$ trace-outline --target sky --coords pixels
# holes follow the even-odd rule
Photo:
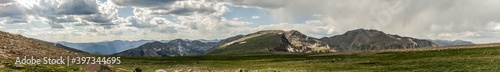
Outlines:
[[[54,42],[62,41],[73,42],[94,42],[116,40],[167,40],[180,38],[185,39],[222,39],[241,34],[247,34],[262,30],[297,30],[309,36],[319,38],[324,37],[328,37],[345,33],[346,31],[358,29],[374,29],[382,31],[386,33],[423,39],[462,40],[471,41],[475,43],[489,43],[500,42],[500,0],[0,0],[0,30],[33,38]]]

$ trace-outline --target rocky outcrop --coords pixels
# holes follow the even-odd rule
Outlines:
[[[316,38],[310,37],[303,34],[298,31],[294,30],[292,30],[284,33],[284,37],[287,42],[290,43],[286,48],[287,48],[288,52],[312,52],[310,51],[317,52],[336,52],[332,46],[331,48],[328,44],[324,43],[318,39]]]

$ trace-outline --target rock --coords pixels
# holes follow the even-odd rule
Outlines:
[[[135,68],[136,69],[132,72],[142,72],[142,69],[141,69],[139,67]]]
[[[176,70],[173,72],[183,72],[183,70]]]
[[[81,69],[79,68],[72,68],[73,71],[79,71]]]
[[[154,72],[168,72],[162,69],[159,69]]]
[[[14,64],[13,69],[23,69],[25,67],[23,65],[19,64]]]
[[[239,68],[237,71],[238,72],[250,72],[250,70],[247,70]]]
[[[108,67],[110,66],[95,64],[89,64],[84,66],[84,70],[90,71],[93,72],[114,72],[111,70],[112,69]]]

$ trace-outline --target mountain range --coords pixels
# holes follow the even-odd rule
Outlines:
[[[432,41],[434,43],[438,44],[440,46],[448,46],[463,45],[468,45],[475,44],[469,41],[457,40],[450,41],[452,40],[429,40]]]
[[[166,43],[156,41],[148,43],[147,43],[136,48],[127,50],[119,53],[114,54],[112,55],[119,56],[139,56],[152,57],[171,56],[185,56],[202,55],[212,48],[214,46],[218,43],[216,42],[209,42],[197,40],[192,40],[178,39],[174,39],[176,40],[172,40]]]
[[[200,55],[204,54],[209,55],[242,55],[265,54],[282,54],[305,53],[315,53],[338,52],[366,51],[373,50],[401,49],[424,48],[442,46],[473,44],[470,42],[460,40],[456,41],[434,40],[411,38],[413,37],[403,37],[403,36],[387,34],[381,31],[369,29],[357,29],[355,30],[347,31],[346,33],[329,37],[318,38],[310,37],[295,30],[286,31],[280,30],[265,30],[245,35],[239,35],[220,40],[221,41],[204,42],[200,42],[196,40],[189,40],[177,39],[167,43],[157,42],[153,42],[147,43],[136,48],[134,48],[112,55],[121,56],[179,56]]]
[[[399,49],[422,48],[441,46],[463,45],[472,44],[472,42],[457,40],[453,41],[441,40],[420,39],[395,35],[387,34],[381,31],[366,29],[358,29],[354,30],[348,31],[346,33],[329,37],[316,38],[310,37],[295,30],[286,31],[280,30],[265,30],[245,35],[239,35],[220,40],[203,40],[205,39],[195,40],[180,39],[170,40],[161,40],[157,41],[153,40],[124,41],[122,40],[106,41],[102,42],[80,43],[62,42],[52,43],[35,39],[31,39],[44,44],[51,45],[74,52],[83,53],[97,54],[121,56],[148,56],[152,57],[165,56],[182,56],[205,55],[203,54],[212,55],[237,55],[260,54],[279,54],[302,53],[314,53],[337,52],[344,52],[361,51],[376,50]]]
[[[153,40],[145,40],[131,41],[116,40],[112,41],[95,42],[85,43],[80,43],[62,42],[57,42],[57,44],[59,44],[74,48],[79,50],[87,52],[92,54],[109,55],[115,53],[116,53],[127,50],[128,49],[139,47],[139,46],[149,42],[153,42]]]

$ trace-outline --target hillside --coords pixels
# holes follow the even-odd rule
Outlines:
[[[50,57],[69,56],[82,56],[86,54],[82,53],[81,53],[68,50],[52,45],[54,44],[48,44],[34,39],[23,37],[25,36],[11,34],[9,33],[0,31],[0,58],[12,58],[24,56],[44,57]]]
[[[176,39],[166,43],[159,42],[157,41],[144,44],[136,48],[131,49],[118,53],[112,54],[115,56],[134,56],[151,57],[170,56],[185,56],[202,55],[206,53],[206,51],[210,50],[212,47],[216,45],[216,42],[207,42],[205,41],[203,42],[199,40],[190,40]]]
[[[335,50],[331,49],[328,45],[312,37],[309,37],[297,31],[293,30],[289,31],[277,30],[263,30],[265,31],[261,31],[254,33],[246,35],[237,39],[233,39],[229,41],[226,42],[228,43],[220,43],[221,45],[214,48],[215,49],[211,51],[207,54],[214,55],[219,55],[230,54],[235,55],[242,54],[246,55],[251,54],[264,54],[287,53],[297,53],[320,52],[335,52]]]
[[[430,41],[422,39],[418,39],[409,37],[404,37],[397,35],[390,35],[380,31],[374,30],[357,29],[357,30],[348,31],[342,35],[338,35],[330,37],[324,37],[320,39],[322,41],[327,43],[331,46],[335,47],[338,51],[342,52],[359,51],[379,50],[396,49],[406,49],[417,48],[432,47],[439,46],[434,43]]]

